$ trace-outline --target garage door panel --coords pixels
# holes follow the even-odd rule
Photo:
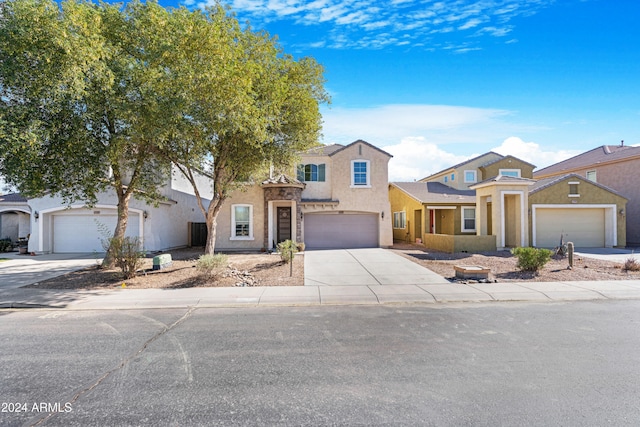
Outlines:
[[[565,243],[571,241],[578,247],[605,247],[605,209],[599,208],[578,208],[574,209],[566,208],[558,208],[556,209],[538,209],[536,212],[536,246],[543,247],[556,247],[560,242],[560,236],[562,235]]]
[[[304,235],[305,245],[309,248],[313,249],[334,248],[355,248],[378,247],[378,216],[375,214],[306,214],[304,217]]]
[[[104,252],[102,240],[112,236],[116,225],[117,219],[117,215],[89,215],[67,214],[53,215],[53,252],[60,253],[79,253]],[[138,214],[130,213],[127,229],[125,235],[131,237],[139,236],[138,218]]]

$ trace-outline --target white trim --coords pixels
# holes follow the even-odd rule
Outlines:
[[[532,215],[532,246],[536,247],[537,223],[536,225],[537,211],[539,209],[588,209],[601,208],[605,210],[605,247],[613,246],[617,246],[617,205],[615,204],[543,204],[545,205],[536,204],[531,205]],[[613,225],[609,231],[606,222],[607,224],[607,214]],[[611,245],[607,244],[608,240],[611,240]],[[609,239],[609,234],[611,235],[611,239]]]
[[[432,206],[428,205],[427,208],[427,209],[436,210],[454,210],[458,207],[454,206]]]
[[[355,159],[351,161],[351,166],[350,170],[351,176],[351,188],[371,188],[371,169],[369,160],[361,159]],[[354,165],[356,162],[361,163],[366,163],[366,184],[364,185],[360,184],[356,185],[355,180]]]
[[[505,215],[505,195],[520,195],[521,219],[521,229],[520,246],[525,246],[525,233],[528,231],[526,225],[525,217],[526,213],[524,197],[524,191],[505,190],[500,192],[501,196],[500,204],[501,203],[500,209],[501,213],[501,247],[504,248],[506,243],[506,239],[505,226],[506,222]]]
[[[477,181],[477,171],[475,170],[464,170],[463,173],[463,179],[464,183],[476,183]],[[466,174],[468,173],[472,173],[473,175],[473,180],[467,180]]]
[[[580,181],[569,181],[568,184],[571,185],[579,185],[580,183]]]
[[[477,228],[477,223],[476,206],[461,206],[461,232],[476,232]],[[474,228],[472,229],[466,229],[465,226],[465,218],[464,214],[466,210],[470,210],[471,209],[475,210],[474,211]]]
[[[39,210],[38,231],[38,252],[44,252],[44,231],[45,215],[47,215],[47,221],[49,225],[48,229],[49,233],[48,239],[50,243],[50,251],[53,252],[53,223],[49,215],[59,211],[64,211],[78,209],[111,209],[115,210],[117,215],[117,205],[113,205],[97,204],[90,207],[85,204],[74,204],[76,205],[65,206],[61,206]],[[135,208],[129,208],[128,211],[138,214],[139,229],[138,237],[143,248],[144,248],[144,210]]]
[[[254,240],[253,231],[253,205],[249,204],[231,204],[231,233],[230,240]],[[249,207],[249,236],[235,236],[236,229],[235,212],[236,207]]]
[[[571,198],[579,198],[580,196],[580,194],[569,194],[568,197]]]
[[[31,215],[32,213],[29,207],[21,207],[3,206],[5,207],[0,207],[0,213],[13,212],[19,212]]]

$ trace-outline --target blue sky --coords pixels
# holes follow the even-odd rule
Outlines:
[[[636,0],[491,0],[418,1],[316,0],[229,0],[240,21],[248,20],[254,29],[263,29],[278,38],[285,51],[296,56],[313,56],[325,67],[326,87],[332,96],[332,105],[323,107],[325,143],[346,143],[362,138],[394,155],[390,165],[390,180],[415,180],[473,156],[491,150],[514,155],[542,167],[600,145],[640,144],[640,25],[640,3]],[[205,5],[197,0],[182,4],[195,8]]]
[[[603,144],[640,145],[640,1],[636,0],[314,0],[227,0],[240,21],[248,20],[254,30],[267,30],[290,55],[315,57],[325,68],[326,88],[332,96],[332,105],[321,108],[324,116],[323,142],[345,144],[361,138],[395,155],[390,164],[390,181],[418,179],[489,150],[515,155],[541,168]],[[158,0],[162,6],[204,7],[206,3],[199,0]]]

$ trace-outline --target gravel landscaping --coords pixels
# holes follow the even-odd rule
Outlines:
[[[452,254],[429,250],[417,245],[405,244],[396,244],[393,248],[394,252],[435,272],[450,280],[455,276],[454,265],[482,266],[491,269],[490,280],[500,282],[541,282],[564,281],[621,280],[640,279],[640,272],[625,271],[621,263],[607,261],[583,257],[575,257],[574,268],[569,270],[568,258],[553,258],[537,273],[519,271],[516,266],[518,259],[508,251],[485,252],[476,254],[466,253],[456,253]]]

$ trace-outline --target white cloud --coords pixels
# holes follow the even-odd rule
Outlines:
[[[389,178],[390,182],[414,181],[461,162],[471,157],[457,155],[444,151],[436,144],[428,142],[424,137],[406,137],[396,144],[380,147],[394,156],[389,163]]]
[[[578,154],[584,150],[544,148],[538,143],[525,141],[520,137],[512,136],[539,132],[543,134],[550,129],[515,123],[515,114],[507,110],[438,105],[387,105],[370,108],[339,108],[323,111],[324,125],[324,143],[348,144],[360,138],[394,155],[389,164],[389,181],[411,181],[416,180],[488,151],[494,151],[504,155],[510,154],[541,168]],[[498,140],[503,142],[496,146]]]
[[[512,136],[505,139],[500,146],[492,148],[491,150],[503,155],[511,155],[535,165],[537,169],[541,169],[552,164],[556,163],[582,153],[585,150],[552,150],[546,151],[538,144],[534,142],[526,142],[518,137]]]
[[[309,26],[323,26],[323,30],[313,33],[320,37],[327,35],[324,39],[301,42],[307,45],[311,43],[333,48],[379,48],[383,45],[397,45],[393,43],[382,43],[381,34],[370,33],[387,32],[389,27],[398,32],[391,37],[398,40],[402,37],[401,32],[411,28],[413,46],[445,46],[452,42],[453,33],[463,32],[462,37],[503,36],[512,31],[513,25],[508,25],[515,17],[532,15],[542,8],[552,4],[554,0],[505,1],[489,0],[460,0],[453,2],[425,2],[417,0],[393,0],[384,7],[370,0],[353,1],[333,0],[318,0],[307,2],[300,0],[230,0],[230,5],[241,21],[248,19],[254,28],[259,28],[263,23],[281,20],[290,20],[295,24]],[[214,4],[216,0],[205,0],[197,3],[199,8]],[[197,0],[182,0],[182,4],[192,6]],[[473,34],[466,34],[466,30],[474,28],[480,29]],[[440,40],[431,40],[430,34],[439,35]],[[338,31],[343,35],[339,38],[330,36]]]

